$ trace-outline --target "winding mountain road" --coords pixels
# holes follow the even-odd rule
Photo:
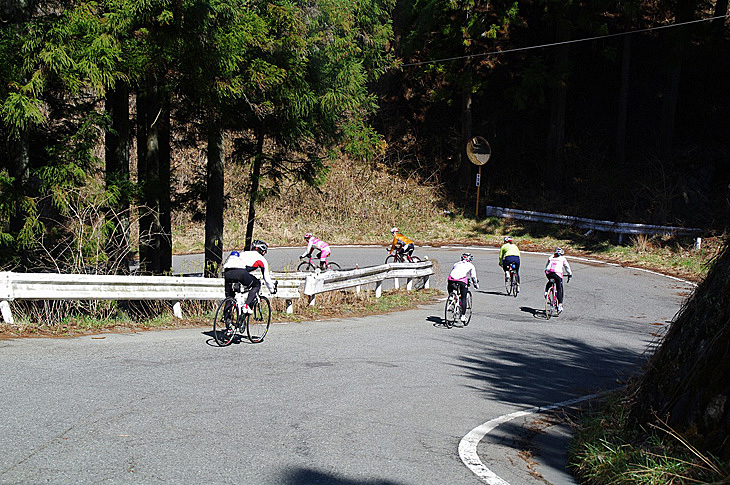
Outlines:
[[[575,277],[566,288],[565,313],[549,321],[542,318],[545,255],[523,253],[522,292],[517,299],[506,296],[495,249],[471,248],[482,285],[474,294],[474,316],[469,327],[442,327],[443,302],[400,313],[359,318],[274,325],[262,345],[242,343],[223,348],[216,347],[207,328],[58,339],[36,338],[0,341],[0,483],[125,483],[370,484],[470,484],[485,483],[458,457],[459,442],[474,428],[490,420],[537,406],[545,406],[614,387],[637,369],[693,287],[681,281],[641,270],[570,259]],[[494,454],[485,439],[476,448],[482,462],[503,480],[513,484],[545,483],[546,479],[532,475],[526,461],[514,460],[505,453]],[[334,247],[332,258],[345,268],[382,263],[386,254],[383,248]],[[430,286],[445,289],[445,275],[463,248],[417,248],[416,254],[434,259],[437,271]],[[302,248],[277,248],[267,255],[275,270],[293,267]],[[195,259],[177,258],[179,272],[195,272]],[[510,423],[505,423],[497,436],[503,448]],[[568,480],[556,469],[557,482]]]

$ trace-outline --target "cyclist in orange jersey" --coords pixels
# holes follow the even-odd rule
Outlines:
[[[391,245],[388,249],[389,252],[400,247],[399,252],[402,252],[408,259],[410,261],[415,248],[413,241],[400,233],[397,227],[394,227],[390,230],[394,237]]]

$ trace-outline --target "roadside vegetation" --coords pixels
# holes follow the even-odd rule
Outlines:
[[[572,470],[582,483],[592,485],[610,484],[621,485],[643,484],[648,485],[704,483],[728,483],[730,479],[730,464],[697,449],[667,424],[661,421],[645,427],[631,425],[629,418],[629,407],[623,393],[616,393],[605,399],[584,414],[578,426],[576,435],[571,445],[570,460]]]

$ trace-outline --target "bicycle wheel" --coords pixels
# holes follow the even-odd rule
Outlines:
[[[416,256],[412,256],[410,261],[416,263],[421,262],[421,260],[420,258]]]
[[[459,317],[457,308],[459,304],[458,299],[455,292],[452,292],[448,297],[445,305],[444,324],[447,328],[451,328],[458,319]]]
[[[233,298],[225,298],[219,305],[214,319],[213,328],[213,335],[216,342],[219,346],[226,346],[231,343],[235,334],[235,322],[237,322],[239,317],[239,309]]]
[[[392,255],[387,256],[385,260],[385,264],[393,263],[398,262],[398,261],[395,255],[391,254]]]
[[[303,261],[298,265],[297,270],[299,272],[313,272],[315,269],[314,265],[313,265],[308,261]]]
[[[554,304],[555,296],[555,287],[553,283],[549,288],[547,294],[545,298],[545,315],[548,320],[553,316],[554,308],[555,308]]]
[[[258,343],[262,341],[266,335],[270,326],[271,316],[271,310],[268,298],[259,295],[259,301],[253,304],[253,313],[247,316],[247,331],[249,339],[252,343]]]
[[[336,271],[340,271],[341,269],[340,265],[338,263],[334,262],[328,262],[328,270]]]
[[[467,326],[470,322],[472,315],[472,295],[470,291],[468,291],[466,297],[466,313],[467,318],[466,322],[463,322],[463,326]]]
[[[510,274],[510,284],[512,296],[517,297],[518,291],[517,277],[516,273],[512,272]]]

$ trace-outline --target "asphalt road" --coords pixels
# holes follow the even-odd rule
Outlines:
[[[637,368],[693,287],[681,282],[638,270],[570,260],[576,277],[566,287],[565,313],[547,322],[541,316],[545,255],[523,254],[522,291],[518,298],[506,297],[495,250],[472,249],[482,286],[474,295],[474,316],[469,327],[444,328],[441,323],[442,302],[401,313],[352,319],[274,325],[262,345],[240,343],[224,348],[216,347],[207,328],[59,339],[0,340],[0,483],[230,483],[263,484],[483,484],[459,459],[457,448],[462,437],[479,424],[508,413],[558,402],[616,386]],[[511,484],[546,483],[530,475],[527,465],[489,447],[510,429],[505,424],[496,436],[479,444],[479,456],[498,475]],[[334,248],[332,259],[346,267],[380,263],[386,254],[383,248]],[[463,250],[418,248],[416,254],[430,256],[439,271],[431,287],[445,288],[444,275]],[[268,256],[274,270],[282,270],[303,248],[271,250]],[[567,478],[556,468],[554,484]]]

